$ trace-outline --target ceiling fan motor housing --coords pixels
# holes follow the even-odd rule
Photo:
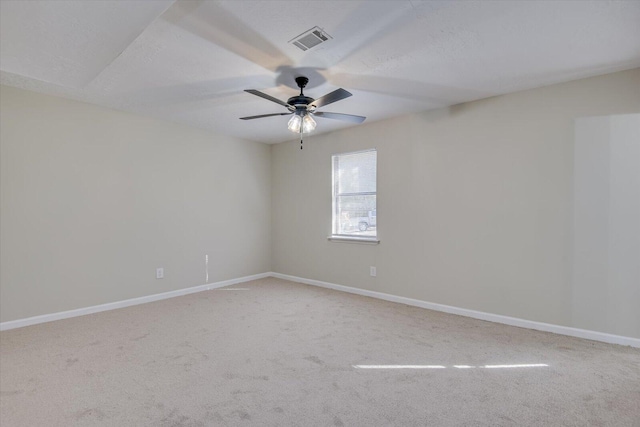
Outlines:
[[[301,106],[306,106],[314,101],[314,99],[303,95],[298,95],[300,96],[295,96],[288,99],[287,103],[292,106],[296,107]]]

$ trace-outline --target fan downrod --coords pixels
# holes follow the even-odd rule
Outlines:
[[[300,95],[292,97],[288,99],[287,103],[292,106],[297,108],[301,108],[302,110],[306,111],[306,106],[314,101],[314,99],[309,97],[305,96],[303,92],[303,89],[307,84],[309,80],[308,78],[303,76],[295,77],[295,80],[300,89]]]

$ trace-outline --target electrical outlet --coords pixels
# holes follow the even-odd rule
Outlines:
[[[370,276],[375,277],[376,277],[377,273],[376,268],[375,266],[370,266]]]
[[[159,279],[163,279],[164,277],[164,269],[162,268],[157,268],[156,271],[156,278]]]

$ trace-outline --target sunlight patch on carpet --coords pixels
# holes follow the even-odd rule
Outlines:
[[[352,365],[353,368],[360,369],[446,369],[448,366],[440,365]],[[453,365],[452,368],[463,369],[472,369],[476,368],[481,369],[491,369],[514,368],[523,368],[546,367],[550,365],[538,363],[539,364],[514,364],[492,365],[472,366],[474,365]]]

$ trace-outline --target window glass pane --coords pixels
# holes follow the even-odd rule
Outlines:
[[[332,231],[334,235],[340,235],[358,237],[377,237],[376,188],[376,173],[377,153],[374,149],[361,152],[333,155],[333,196]]]
[[[350,195],[348,196],[338,196],[336,199],[338,219],[338,234],[342,234],[358,236],[376,236],[377,219],[376,210],[376,195]]]

